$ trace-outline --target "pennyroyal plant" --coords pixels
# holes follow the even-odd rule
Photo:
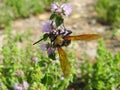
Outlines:
[[[55,51],[58,50],[58,52],[60,60],[61,66],[64,76],[69,76],[70,72],[71,72],[70,68],[71,66],[68,60],[65,52],[61,47],[68,46],[71,42],[71,40],[91,40],[99,38],[100,36],[96,34],[87,34],[74,36],[70,36],[70,35],[72,32],[72,31],[67,29],[64,24],[64,20],[63,16],[66,15],[64,16],[69,16],[71,14],[72,10],[70,6],[71,5],[65,4],[60,5],[57,3],[53,3],[51,7],[52,14],[49,19],[49,20],[44,23],[43,26],[42,31],[44,34],[43,33],[43,38],[33,44],[34,45],[39,42],[43,40],[46,41],[49,39],[49,41],[48,42],[41,45],[41,50],[46,50],[48,54],[49,58],[53,59],[54,61],[56,58],[56,56]]]
[[[44,34],[42,39],[34,43],[35,44],[42,40],[47,40],[49,37],[51,42],[49,42],[46,44],[42,44],[41,47],[42,50],[47,50],[47,51],[49,58],[53,59],[57,59],[55,57],[55,49],[56,51],[57,47],[66,46],[69,44],[70,44],[70,40],[63,40],[63,36],[64,37],[72,33],[70,30],[66,30],[66,28],[65,28],[63,19],[62,15],[66,15],[66,16],[70,15],[70,14],[72,10],[70,6],[66,4],[60,5],[57,3],[53,3],[51,7],[51,11],[54,13],[50,16],[50,19],[44,23],[42,30],[43,33],[46,33]],[[64,56],[65,55],[64,59],[66,59],[65,61],[67,62],[63,62],[63,60],[60,61],[63,63],[69,64],[65,66],[66,65],[62,64],[62,68],[65,76],[68,75],[68,74],[70,70],[70,66],[68,65],[70,65],[67,59],[65,52],[64,52],[60,47],[58,51],[62,51],[61,54],[62,52]],[[60,57],[62,58],[64,57]],[[66,69],[68,70],[65,70]]]

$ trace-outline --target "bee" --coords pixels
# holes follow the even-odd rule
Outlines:
[[[65,30],[54,30],[49,33],[45,36],[48,36],[46,37],[50,39],[50,43],[51,45],[50,46],[54,48],[57,48],[59,56],[59,58],[61,66],[64,76],[68,76],[69,75],[71,70],[71,66],[69,60],[68,60],[66,52],[61,48],[64,46],[68,46],[71,42],[73,40],[83,40],[87,41],[94,40],[100,38],[100,35],[96,34],[85,34],[72,36],[70,35],[72,32],[73,31],[69,30],[63,29]],[[42,39],[38,41],[33,44],[34,45],[42,40],[46,39],[44,38],[42,38]]]
[[[57,32],[56,31],[54,35],[52,31],[52,34],[51,32],[49,37],[51,41],[52,44],[53,42],[53,47],[57,47],[68,46],[70,44],[71,40],[69,40],[65,39],[65,37],[70,35],[72,32],[73,31],[67,30],[61,30],[63,31],[59,30]]]

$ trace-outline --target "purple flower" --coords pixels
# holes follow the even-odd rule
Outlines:
[[[51,21],[47,21],[43,24],[42,31],[43,32],[50,32],[51,30]]]
[[[23,87],[24,89],[28,89],[29,86],[27,82],[25,80],[23,83]]]
[[[46,45],[47,44],[41,44],[40,49],[43,50],[47,50]]]
[[[14,88],[14,90],[23,90],[23,89],[22,85],[21,85],[17,83],[15,83]]]
[[[51,7],[51,11],[54,12],[58,13],[59,14],[63,14],[67,16],[69,16],[71,14],[72,10],[71,6],[67,4],[62,4],[61,6],[57,3],[53,3]]]
[[[14,90],[24,90],[28,89],[29,86],[27,82],[25,81],[24,80],[22,84],[16,83],[14,85]]]
[[[62,13],[62,8],[59,8],[55,11],[60,14]]]
[[[56,49],[56,48],[49,47],[47,50],[48,55],[54,54]]]
[[[57,8],[58,10],[59,4],[57,3],[53,3],[51,6],[51,11],[54,12],[56,11]]]
[[[60,7],[62,7],[65,15],[68,16],[71,14],[72,10],[71,6],[67,4],[64,4]]]
[[[51,47],[51,44],[49,43],[47,44],[41,44],[41,50],[46,50],[48,55],[54,55],[55,53],[56,48]]]

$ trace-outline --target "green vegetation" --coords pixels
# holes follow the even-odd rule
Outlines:
[[[74,64],[75,62],[73,54],[75,52],[70,52],[69,51],[68,56],[73,67],[72,66],[72,71],[70,76],[67,78],[63,78],[59,60],[52,60],[47,57],[47,53],[45,56],[45,52],[43,52],[39,49],[40,47],[36,45],[36,46],[31,45],[33,44],[31,37],[33,32],[29,31],[16,33],[15,35],[11,33],[11,32],[8,27],[8,30],[5,30],[5,34],[4,43],[1,51],[0,52],[0,81],[1,87],[0,85],[0,90],[13,90],[15,83],[19,83],[21,86],[24,81],[27,81],[29,85],[29,90],[64,90],[68,86],[70,81],[72,81],[73,77],[73,75],[71,74],[75,73],[75,69]]]
[[[120,0],[97,0],[96,9],[99,20],[103,23],[109,24],[113,26],[119,27],[120,25]]]
[[[75,66],[75,63],[73,51],[68,53],[67,53],[71,63],[72,69],[71,76],[63,79],[62,75],[62,71],[61,69],[59,60],[52,60],[47,57],[47,53],[45,56],[45,52],[40,51],[39,46],[33,46],[32,44],[32,40],[31,35],[32,37],[32,33],[30,30],[23,33],[21,32],[15,34],[17,35],[12,34],[8,27],[8,30],[4,31],[5,33],[4,43],[1,51],[0,52],[0,77],[1,90],[13,90],[15,83],[19,83],[20,85],[25,81],[27,81],[29,85],[28,89],[33,90],[35,89],[40,90],[64,90],[68,86],[70,81],[71,81],[75,78],[72,74],[74,74],[76,70],[74,64]],[[87,58],[84,59],[84,61],[81,66],[81,70],[82,70],[80,79],[82,80],[78,81],[84,83],[83,90],[115,90],[119,87],[120,83],[120,77],[119,79],[120,73],[120,66],[119,68],[120,62],[120,52],[115,55],[115,56],[106,49],[103,43],[103,41],[100,41],[99,44],[97,53],[98,53],[96,60],[96,62],[94,63],[89,62]]]
[[[15,35],[12,34],[11,31],[7,30],[5,32],[6,37],[4,38],[4,42],[1,53],[0,54],[4,58],[0,58],[0,83],[2,83],[0,89],[3,90],[13,90],[15,83],[17,83],[21,84],[25,81],[27,81],[29,85],[29,90],[33,90],[37,88],[37,90],[64,90],[69,85],[69,81],[73,81],[73,77],[72,74],[69,78],[65,79],[66,78],[63,79],[60,65],[59,61],[49,59],[45,54],[46,53],[39,50],[39,46],[33,46],[31,36],[32,36],[32,32],[30,31],[22,33],[18,33]],[[114,57],[105,47],[102,41],[99,42],[97,59],[95,63],[88,62],[88,61],[87,57],[82,64],[81,69],[82,70],[81,75],[81,80],[78,82],[83,82],[85,86],[84,85],[84,90],[116,90],[118,87],[120,83],[120,77],[119,79],[120,73],[120,67],[119,69],[120,61],[120,53],[117,53]],[[72,69],[72,73],[76,73],[75,72],[75,66],[74,68],[75,63],[74,56],[73,52],[71,52],[67,54],[73,67]]]
[[[60,1],[58,0],[33,0],[35,1],[31,0],[0,0],[0,26],[4,27],[10,24],[10,22],[17,18],[24,18],[28,17],[33,14],[37,14],[41,13],[45,10],[50,10],[51,3],[53,3],[55,1]],[[62,0],[64,1],[66,0]]]
[[[0,19],[0,24],[5,24],[6,25],[7,23],[7,26],[10,22],[11,21],[15,19],[21,17],[25,17],[23,18],[28,17],[32,14],[37,14],[43,12],[44,8],[42,4],[39,0],[33,0],[35,1],[31,0],[1,0],[0,3],[1,4],[0,7],[0,17],[1,21]]]
[[[98,54],[96,60],[96,62],[94,64],[90,62],[88,64],[88,59],[86,58],[83,63],[81,67],[82,73],[81,71],[81,75],[80,79],[81,78],[80,82],[84,83],[84,85],[83,90],[117,90],[118,86],[119,88],[120,82],[120,66],[119,68],[120,62],[120,53],[119,51],[116,55],[112,56],[114,55],[108,51],[103,44],[103,41],[100,41],[99,44],[97,54]]]
[[[43,7],[39,0],[33,0],[35,1],[31,0],[7,0],[6,3],[7,6],[11,8],[14,16],[12,16],[16,18],[21,17],[27,17],[31,14],[35,14],[39,13],[43,11]]]

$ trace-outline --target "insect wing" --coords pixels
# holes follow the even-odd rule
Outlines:
[[[101,37],[100,35],[96,34],[84,34],[82,35],[70,36],[68,36],[64,39],[71,40],[84,40],[88,41],[97,39]]]
[[[64,50],[60,47],[59,46],[58,50],[60,61],[61,66],[64,76],[67,77],[70,73],[71,69],[69,68],[71,68],[70,63],[68,60],[67,56]]]

